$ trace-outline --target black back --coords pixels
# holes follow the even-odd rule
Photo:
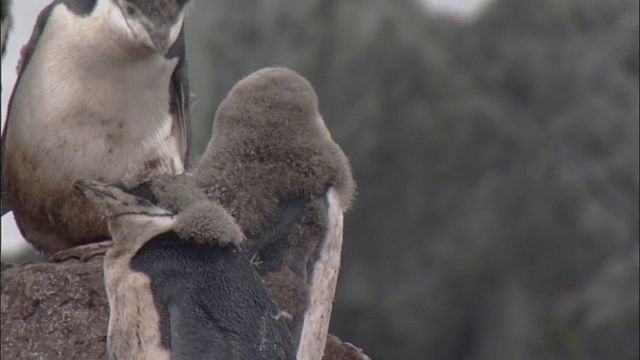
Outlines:
[[[209,360],[224,359],[257,360],[295,359],[295,352],[285,320],[276,318],[280,312],[271,299],[259,276],[249,262],[246,256],[229,246],[223,248],[208,244],[198,244],[188,239],[181,239],[173,230],[158,235],[146,243],[131,260],[131,269],[147,274],[151,278],[153,297],[161,317],[162,345],[171,349],[172,359]]]

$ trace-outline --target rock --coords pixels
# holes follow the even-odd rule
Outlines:
[[[327,343],[325,349],[325,353],[322,360],[372,360],[363,353],[362,349],[357,348],[351,344],[342,341],[333,335],[329,334],[327,338]]]
[[[104,359],[106,349],[106,335],[108,320],[108,304],[104,288],[101,257],[97,257],[88,262],[84,263],[73,260],[63,263],[38,263],[15,266],[1,272],[1,341],[2,357],[9,359]]]
[[[84,262],[72,258],[61,263],[41,263],[17,265],[4,269],[1,273],[1,352],[3,359],[88,359],[95,360],[106,359],[106,339],[109,307],[104,288],[102,268],[102,256],[98,256]],[[361,350],[330,335],[324,360],[368,360]]]

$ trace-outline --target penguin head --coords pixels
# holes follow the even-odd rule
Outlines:
[[[175,215],[173,212],[155,205],[151,202],[143,198],[128,193],[116,186],[105,184],[95,181],[78,180],[74,183],[74,187],[82,192],[94,205],[104,217],[113,218],[124,216],[146,216],[150,217]]]
[[[110,232],[115,243],[128,242],[132,239],[147,239],[154,235],[172,229],[176,221],[176,214],[168,209],[158,206],[143,198],[128,193],[115,185],[109,185],[94,181],[79,180],[74,183],[74,187],[85,195],[94,205],[100,214],[107,219]]]
[[[157,170],[153,170],[148,173],[125,177],[114,185],[128,193],[146,199],[152,203],[169,210],[178,213],[185,209],[197,201],[207,199],[206,195],[199,189],[193,176],[189,173],[175,174],[167,174]]]
[[[176,212],[180,212],[198,201],[207,199],[206,195],[198,188],[195,180],[191,174],[184,173],[179,175],[167,174],[159,174],[154,176],[149,182],[150,188],[156,200],[159,205]]]
[[[305,78],[293,71],[285,68],[266,68],[255,72],[239,82],[220,105],[214,123],[214,129],[246,128],[245,134],[254,132],[265,133],[264,129],[282,129],[288,131],[308,131],[312,129],[316,130],[319,116],[318,109],[318,98],[311,84]],[[225,131],[217,131],[221,133]]]
[[[194,177],[189,174],[174,175],[170,174],[157,174],[144,184],[150,188],[155,203],[178,214],[174,230],[184,238],[187,238],[199,243],[210,243],[214,242],[221,246],[232,245],[239,248],[245,239],[244,234],[231,215],[218,203],[209,199],[197,186]]]
[[[174,44],[180,33],[186,12],[190,7],[191,0],[102,0],[111,2],[116,5],[108,11],[107,24],[116,34],[123,35],[130,42],[135,45],[141,46],[162,54],[166,54],[169,48]]]
[[[209,199],[198,187],[194,178],[191,174],[157,174],[153,173],[139,178],[125,179],[119,186],[130,194],[141,196],[163,208],[177,214],[174,230],[182,236],[198,243],[216,243],[221,246],[233,245],[239,248],[245,239],[244,234],[231,215],[218,203]]]
[[[115,242],[125,239],[135,237],[147,238],[155,234],[172,229],[183,238],[203,244],[212,244],[220,246],[232,245],[239,248],[245,239],[243,233],[230,214],[219,204],[196,194],[198,190],[191,187],[191,180],[178,176],[153,178],[134,189],[127,189],[122,182],[110,185],[94,181],[79,180],[74,183],[74,187],[86,196],[109,222],[109,229]],[[140,187],[150,187],[154,198],[154,202],[131,193],[140,193]]]

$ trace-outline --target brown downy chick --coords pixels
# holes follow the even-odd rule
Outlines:
[[[347,157],[332,138],[318,110],[318,98],[310,82],[293,71],[282,68],[266,68],[252,74],[238,83],[220,105],[214,120],[212,136],[205,153],[193,173],[198,185],[210,198],[220,202],[231,213],[247,237],[249,250],[277,304],[293,316],[292,331],[298,345],[298,358],[321,359],[324,347],[340,261],[343,213],[351,207],[355,192],[355,185]]]

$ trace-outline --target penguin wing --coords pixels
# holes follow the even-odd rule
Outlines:
[[[177,39],[167,53],[167,58],[178,58],[178,63],[171,78],[170,87],[170,111],[174,120],[173,133],[178,142],[180,154],[185,164],[185,169],[188,168],[191,142],[190,103],[190,90],[188,78],[187,64],[185,44],[184,24]]]
[[[39,14],[31,36],[28,42],[21,50],[21,58],[18,64],[17,71],[17,78],[10,98],[1,139],[0,142],[0,175],[2,171],[2,164],[4,161],[5,143],[10,116],[12,100],[21,78],[22,73],[24,72],[37,46],[39,40],[46,26],[48,20],[54,7],[62,2],[61,0],[56,0],[44,8]],[[1,201],[0,205],[1,215],[5,214],[11,210],[11,206],[4,195],[4,188],[1,189]]]
[[[297,355],[298,359],[320,360],[323,356],[336,287],[340,264],[341,252],[343,240],[343,215],[344,211],[341,207],[337,191],[332,187],[327,191],[328,214],[327,229],[325,237],[319,245],[318,257],[311,267],[310,276],[308,280],[309,288],[309,301],[305,312]]]
[[[293,319],[291,330],[297,345],[297,358],[313,360],[322,359],[327,334],[339,269],[342,243],[343,209],[340,204],[338,191],[331,186],[322,198],[308,200],[301,197],[281,200],[280,207],[274,221],[258,235],[249,239],[254,248],[250,252],[258,262],[258,272],[262,275],[276,302],[283,309],[290,312]],[[312,240],[315,231],[308,227],[322,226],[325,230],[322,239]],[[293,243],[288,242],[291,232],[296,233],[295,237],[304,236]],[[318,241],[316,246],[308,247],[304,245],[308,241]],[[309,220],[309,216],[318,218]],[[326,217],[316,212],[325,213]]]

